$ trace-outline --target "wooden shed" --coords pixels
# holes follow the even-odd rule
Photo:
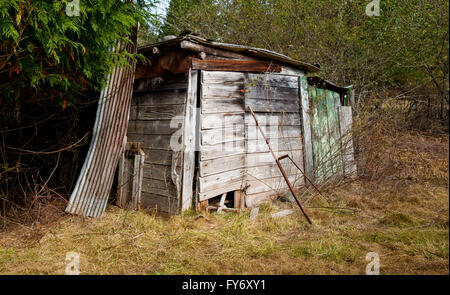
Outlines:
[[[251,207],[273,196],[287,192],[287,187],[250,112],[250,107],[254,112],[273,149],[278,156],[289,155],[297,165],[313,179],[320,182],[333,175],[345,176],[354,173],[354,164],[351,140],[342,140],[351,123],[351,108],[347,106],[351,98],[349,89],[340,87],[316,77],[306,77],[319,71],[318,67],[292,59],[284,55],[267,50],[238,45],[214,42],[192,35],[186,35],[143,47],[137,50],[150,60],[150,64],[137,64],[125,147],[119,165],[118,202],[123,206],[130,205],[134,208],[155,208],[160,212],[168,214],[179,214],[194,205],[207,207],[214,200],[220,200],[220,209],[236,210],[244,206]],[[282,164],[295,187],[308,185],[303,174],[288,160],[282,160]],[[328,164],[320,165],[332,156]],[[342,145],[350,154],[342,152]]]

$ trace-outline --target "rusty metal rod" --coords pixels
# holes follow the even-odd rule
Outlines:
[[[310,219],[301,205],[301,204],[295,192],[294,188],[290,182],[288,178],[284,169],[273,151],[270,145],[269,141],[266,137],[262,129],[259,124],[259,123],[251,107],[249,105],[249,109],[255,121],[258,128],[266,143],[267,144],[270,151],[279,168],[281,173],[287,184],[296,202],[306,219],[308,223],[312,225],[312,223]]]
[[[321,192],[317,187],[313,181],[311,180],[310,179],[303,171],[293,160],[288,154],[285,155],[279,158],[280,160],[285,158],[289,158],[294,165],[305,177],[310,183],[318,192],[320,195],[328,201],[328,200]]]
[[[290,156],[287,154],[285,155],[284,155],[278,158],[278,160],[281,160]]]

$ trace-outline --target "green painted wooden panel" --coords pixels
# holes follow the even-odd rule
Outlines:
[[[328,136],[329,148],[327,158],[329,165],[330,170],[333,175],[337,173],[339,168],[338,167],[337,159],[338,157],[337,153],[338,153],[340,147],[339,142],[339,137],[340,139],[339,133],[338,116],[335,97],[334,94],[336,93],[331,91],[327,90],[326,91],[327,114],[328,124],[328,132],[329,130]]]
[[[328,95],[328,91],[323,89],[318,88],[316,92],[319,100],[320,100],[319,107],[319,117],[321,120],[320,126],[321,130],[320,135],[321,133],[321,146],[323,173],[323,181],[327,180],[333,173],[331,157],[331,153],[332,147],[330,143],[330,133],[328,112],[329,106],[327,97]]]
[[[328,172],[326,154],[329,149],[328,131],[328,127],[326,105],[326,93],[323,89],[317,88],[312,93],[314,111],[313,130],[314,137],[313,138],[313,147],[316,146],[316,154],[314,155],[314,159],[316,174],[316,179],[320,182],[327,178]]]
[[[331,92],[333,93],[334,103],[334,113],[336,133],[335,134],[335,153],[334,162],[336,166],[336,172],[334,172],[338,175],[344,175],[344,166],[343,162],[342,145],[342,136],[340,128],[339,106],[340,107],[341,106],[340,95],[335,92]]]
[[[320,142],[320,133],[318,111],[316,93],[316,88],[308,86],[308,96],[310,99],[310,104],[311,126],[311,136],[313,151],[313,155],[314,175],[317,182],[321,176],[321,169],[320,171],[321,166],[320,161],[321,157],[320,148],[321,147]]]
[[[315,172],[315,178],[318,183],[322,183],[334,175],[343,173],[341,149],[341,142],[340,137],[338,107],[340,105],[339,94],[329,90],[308,86],[308,94],[311,100],[311,113],[312,118],[311,123],[312,145],[313,153],[313,160]]]

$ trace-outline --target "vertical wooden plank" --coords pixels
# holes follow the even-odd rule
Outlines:
[[[117,200],[117,205],[122,208],[124,208],[126,199],[126,190],[125,185],[126,185],[125,166],[125,160],[126,162],[125,155],[125,149],[123,149],[121,155],[119,163],[118,179]]]
[[[200,192],[199,187],[199,170],[198,168],[194,175],[195,181],[194,199],[194,207],[196,211],[200,211],[200,207],[199,192]]]
[[[225,202],[227,194],[228,193],[223,193],[220,200],[218,210],[217,208],[217,213],[221,213],[225,207]]]
[[[245,209],[246,197],[246,193],[244,191],[240,190],[240,206],[239,204],[240,210],[241,210]]]
[[[145,159],[145,155],[142,150],[139,149],[137,154],[134,157],[133,177],[132,184],[133,182],[132,190],[131,203],[132,207],[135,211],[140,209],[141,199],[142,188],[143,172],[143,168]]]
[[[312,180],[314,180],[313,154],[312,138],[311,131],[311,126],[310,103],[309,104],[310,97],[308,96],[307,85],[307,77],[303,76],[299,78],[299,85],[301,98],[302,118],[304,150],[304,158],[305,160],[304,165],[304,169],[307,176]],[[305,185],[310,186],[309,182],[305,180]]]
[[[234,193],[234,208],[238,209],[238,211],[244,209],[244,203],[245,201],[243,192],[240,190],[236,190]]]
[[[192,190],[195,166],[195,161],[196,129],[200,127],[197,125],[196,114],[197,86],[198,72],[189,68],[188,77],[188,89],[185,109],[186,107],[183,129],[183,145],[184,149],[183,166],[181,205],[181,212],[182,212],[190,208],[192,204]]]
[[[356,163],[354,158],[353,139],[351,131],[352,119],[352,108],[349,106],[340,106],[339,109],[339,113],[340,129],[342,137],[343,152],[344,172],[345,177],[349,177],[352,178],[357,176],[357,168]]]
[[[199,212],[203,212],[207,214],[209,213],[209,201],[208,199],[203,201],[202,201],[198,203],[198,206],[197,211]]]
[[[145,157],[146,157],[145,153],[141,150],[140,160],[139,177],[139,185],[138,192],[137,209],[139,210],[141,209],[142,193],[142,187],[144,171]]]
[[[340,137],[339,134],[338,117],[335,99],[336,99],[334,94],[338,94],[330,90],[326,90],[326,110],[328,125],[328,134],[329,150],[327,151],[328,155],[328,165],[330,174],[335,175],[338,171],[338,165],[337,160],[339,157],[337,153],[340,151],[340,145],[338,142]],[[336,97],[339,99],[339,96]]]
[[[319,170],[318,172],[320,176],[319,178],[321,182],[325,181],[331,176],[332,172],[330,169],[330,148],[329,137],[328,122],[327,109],[326,90],[320,88],[316,88],[316,94],[317,112],[318,122],[317,126],[318,140],[317,139],[318,147],[318,154]]]
[[[140,159],[140,155],[135,153],[134,157],[133,166],[132,174],[133,172],[132,185],[131,206],[132,209],[136,210],[139,197],[138,194],[140,194],[139,189],[140,185],[139,180],[139,173]]]
[[[312,136],[311,137],[313,156],[314,177],[318,182],[322,177],[323,173],[322,164],[321,142],[320,141],[321,136],[320,121],[318,111],[319,107],[318,105],[319,101],[317,97],[316,88],[312,87],[313,86],[308,86],[308,95],[311,99],[311,108],[310,113],[312,114],[311,125],[312,126],[311,131]]]
[[[323,181],[325,181],[332,175],[331,164],[330,159],[331,161],[330,152],[331,148],[330,146],[328,118],[327,109],[327,101],[326,97],[327,91],[323,89],[317,88],[318,97],[320,98],[319,109],[319,117],[321,121],[320,125],[321,131],[321,143],[323,167],[324,174]]]
[[[355,90],[352,88],[349,92],[349,97],[350,105],[352,109],[352,110],[356,108],[355,99]]]
[[[337,148],[335,159],[335,164],[337,168],[336,172],[338,176],[343,176],[344,174],[343,153],[341,136],[339,109],[341,106],[341,102],[339,93],[333,92],[334,100],[335,121],[335,125],[337,137],[335,138],[336,142],[336,150]]]

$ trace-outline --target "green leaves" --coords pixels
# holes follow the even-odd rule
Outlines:
[[[25,100],[30,93],[42,92],[44,98],[51,88],[66,94],[75,96],[82,81],[87,82],[93,89],[99,89],[104,85],[108,72],[117,64],[126,67],[126,57],[136,58],[135,54],[125,52],[113,54],[110,50],[119,42],[131,42],[127,36],[131,33],[137,22],[146,22],[149,16],[144,7],[138,7],[129,1],[101,0],[86,0],[80,1],[80,16],[66,16],[66,5],[72,1],[46,0],[0,0],[0,98],[6,98],[1,102],[21,100]]]

